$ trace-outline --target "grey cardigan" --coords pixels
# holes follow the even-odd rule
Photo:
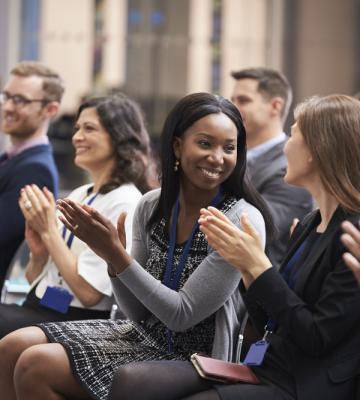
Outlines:
[[[142,267],[146,262],[150,251],[149,247],[150,235],[146,230],[146,226],[160,195],[160,190],[156,189],[144,195],[138,205],[133,222],[132,254],[133,260],[126,270],[112,279],[114,293],[119,306],[128,318],[136,322],[140,322],[150,317],[152,314],[165,324],[171,331],[185,331],[216,312],[215,334],[212,352],[213,357],[230,361],[234,360],[238,336],[241,324],[246,312],[238,287],[241,276],[239,271],[226,262],[214,249],[208,246],[208,254],[178,292],[168,288],[150,274]],[[241,199],[228,211],[227,216],[235,225],[240,226],[239,219],[241,213],[246,212],[252,224],[258,232],[265,246],[265,227],[263,218],[259,211],[253,206]]]

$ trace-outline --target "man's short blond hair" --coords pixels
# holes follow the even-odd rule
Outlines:
[[[43,83],[42,88],[44,92],[46,100],[51,101],[61,102],[62,97],[65,89],[63,81],[61,77],[57,72],[50,68],[44,65],[39,62],[33,61],[23,61],[16,65],[10,72],[13,75],[23,77],[37,76],[42,78]]]

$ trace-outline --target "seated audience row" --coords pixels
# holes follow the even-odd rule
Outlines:
[[[220,358],[232,360],[238,330],[245,311],[238,289],[241,274],[225,261],[207,242],[198,225],[200,209],[211,204],[226,213],[239,226],[239,215],[245,211],[260,234],[263,248],[265,244],[265,228],[262,216],[255,206],[267,214],[259,197],[244,178],[246,162],[245,131],[239,112],[233,104],[223,98],[204,93],[188,95],[176,105],[165,122],[162,139],[162,190],[151,191],[141,199],[134,218],[132,256],[125,251],[124,214],[120,217],[116,231],[110,221],[88,206],[81,206],[70,200],[60,201],[60,210],[65,214],[63,220],[68,229],[84,241],[107,262],[115,294],[121,309],[130,320],[104,320],[42,324],[35,328],[26,328],[8,335],[1,343],[2,366],[7,368],[0,380],[8,399],[25,396],[29,399],[50,397],[55,393],[68,397],[86,397],[90,393],[95,398],[107,399],[114,371],[120,366],[136,361],[164,359],[185,360],[194,352],[201,351]],[[15,373],[21,379],[13,381],[14,369],[19,372],[34,362],[45,366],[49,374],[31,393],[27,387],[33,376],[26,374],[29,380]],[[35,345],[43,344],[45,351],[42,357],[34,353]],[[91,369],[83,368],[85,362]]]
[[[0,341],[0,384],[7,399],[90,398],[215,400],[240,399],[310,399],[321,393],[330,399],[357,398],[360,388],[356,386],[360,361],[359,343],[360,314],[357,310],[360,292],[356,279],[346,264],[357,273],[360,234],[355,227],[360,217],[359,164],[360,102],[343,94],[312,98],[297,106],[291,136],[284,149],[288,164],[284,182],[307,191],[316,199],[318,209],[306,216],[295,228],[279,272],[272,251],[264,250],[266,230],[269,243],[275,231],[271,217],[277,215],[269,197],[262,200],[247,179],[246,128],[251,127],[251,118],[246,118],[245,128],[238,109],[224,98],[204,93],[185,96],[173,109],[163,125],[161,188],[139,197],[151,188],[152,164],[147,133],[138,106],[123,95],[89,100],[79,108],[73,141],[76,149],[75,163],[90,172],[94,183],[77,189],[65,200],[57,201],[61,224],[57,222],[54,197],[48,189],[28,184],[22,189],[19,204],[26,221],[26,237],[32,254],[27,270],[32,289],[23,306],[0,305],[0,319],[7,319],[2,336],[22,326],[37,325],[12,332]],[[217,384],[199,377],[189,360],[192,353],[199,352],[228,361],[238,361],[239,332],[246,334],[242,362],[260,380],[258,384]],[[267,89],[265,76],[270,71],[245,70],[237,86],[249,85],[262,96]],[[116,300],[128,319],[107,320],[111,303],[111,283]],[[280,117],[285,106],[281,95],[269,99],[269,115]],[[16,94],[6,94],[4,103],[15,103]],[[353,256],[346,252],[345,245],[353,252]],[[249,350],[249,331],[253,342]],[[130,225],[134,213],[133,233]]]

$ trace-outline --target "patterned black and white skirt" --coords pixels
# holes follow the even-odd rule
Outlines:
[[[43,330],[50,342],[54,342],[62,344],[66,350],[69,357],[73,372],[76,378],[82,386],[93,399],[106,400],[108,397],[114,373],[119,367],[128,363],[152,360],[185,360],[187,356],[174,353],[168,353],[166,342],[157,340],[142,325],[126,320],[88,320],[84,321],[47,323],[37,325]]]

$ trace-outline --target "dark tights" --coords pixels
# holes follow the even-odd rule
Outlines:
[[[148,362],[129,364],[118,369],[115,374],[110,394],[110,400],[205,400],[221,400],[213,386],[211,382],[200,378],[195,370],[189,362],[177,361],[150,361]]]

